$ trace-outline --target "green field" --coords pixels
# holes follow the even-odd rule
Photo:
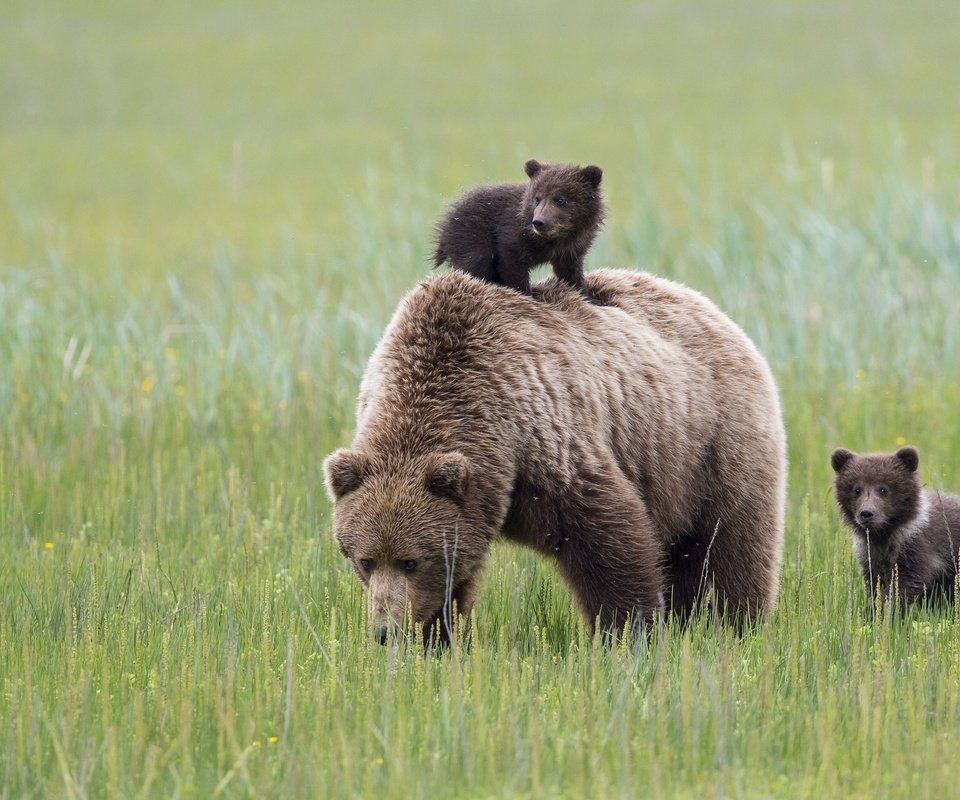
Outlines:
[[[125,0],[5,0],[0,18],[0,798],[173,797],[791,797],[955,797],[960,748],[960,610],[874,620],[830,491],[829,450],[919,446],[924,482],[960,492],[960,5],[955,2],[597,2],[589,4],[377,2],[146,4]],[[650,270],[702,290],[747,330],[770,361],[781,391],[791,456],[782,600],[764,624],[742,638],[704,618],[682,631],[668,625],[654,645],[606,649],[592,641],[551,566],[509,545],[495,547],[475,612],[471,646],[440,658],[373,644],[366,631],[364,594],[332,541],[321,459],[350,440],[358,376],[400,297],[426,275],[434,219],[464,186],[521,179],[526,158],[600,163],[611,214],[587,264]]]

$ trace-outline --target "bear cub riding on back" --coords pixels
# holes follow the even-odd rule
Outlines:
[[[536,267],[550,261],[556,276],[592,299],[584,286],[583,259],[602,225],[605,209],[600,190],[602,171],[599,166],[547,165],[530,159],[524,166],[530,181],[526,184],[504,184],[478,187],[469,191],[454,203],[437,226],[438,237],[433,266],[449,262],[453,268],[491,283],[505,285],[527,295],[531,294],[529,272]]]

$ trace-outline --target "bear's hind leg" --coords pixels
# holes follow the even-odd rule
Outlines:
[[[530,269],[522,264],[518,254],[510,250],[502,250],[497,257],[498,269],[502,284],[528,296],[531,294],[531,290],[529,274]]]
[[[668,564],[672,574],[671,609],[683,618],[693,612],[708,592],[713,591],[717,611],[739,624],[753,620],[762,612],[772,610],[778,596],[781,564],[781,526],[773,509],[759,510],[755,507],[750,513],[738,508],[735,513],[719,514],[711,520],[706,520],[698,534],[672,549]]]
[[[598,618],[602,630],[613,633],[621,631],[628,622],[647,624],[662,610],[664,601],[662,565],[663,553],[644,505],[634,488],[618,470],[609,469],[581,475],[569,494],[559,501],[557,512],[557,532],[560,538],[554,550],[561,572],[572,590],[589,624],[594,627]]]
[[[497,284],[503,283],[497,267],[497,257],[487,250],[477,250],[477,251],[461,254],[451,261],[451,266],[456,269],[488,283]]]
[[[704,564],[709,546],[710,538],[690,533],[673,543],[668,552],[666,566],[668,587],[666,591],[666,601],[668,610],[682,622],[686,621],[701,604],[709,584],[704,568]]]

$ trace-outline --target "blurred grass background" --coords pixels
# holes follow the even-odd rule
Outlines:
[[[906,440],[919,446],[926,483],[960,490],[960,160],[960,75],[956,68],[960,7],[956,3],[606,2],[567,8],[545,3],[249,3],[7,2],[0,9],[0,739],[0,797],[171,796],[702,796],[950,796],[960,738],[960,635],[956,611],[871,624],[847,539],[833,511],[827,457],[832,446],[889,450]],[[781,387],[792,469],[782,603],[767,625],[742,641],[704,621],[685,632],[668,629],[654,652],[594,648],[550,567],[513,548],[496,547],[477,609],[472,650],[438,662],[370,645],[359,587],[331,543],[319,462],[350,438],[358,375],[400,296],[427,275],[433,222],[453,196],[474,183],[521,180],[525,158],[600,163],[611,214],[588,264],[650,269],[704,291],[748,331],[768,357]]]
[[[314,248],[353,248],[343,235],[346,211],[375,192],[377,205],[394,205],[412,191],[422,195],[430,212],[468,183],[519,179],[524,158],[595,161],[605,167],[613,214],[611,231],[650,186],[678,214],[677,188],[695,172],[743,195],[805,179],[803,157],[832,157],[838,181],[862,187],[889,158],[892,139],[905,142],[910,178],[919,183],[922,156],[934,158],[934,175],[955,175],[959,80],[953,68],[959,10],[953,2],[894,3],[604,2],[562,9],[546,3],[453,3],[441,12],[430,3],[241,3],[169,4],[148,11],[135,2],[26,3],[10,0],[2,14],[3,169],[7,205],[2,232],[14,259],[29,258],[29,222],[60,228],[71,251],[87,266],[129,255],[143,272],[209,265],[210,251],[221,238],[255,254],[273,246],[279,228],[288,228]],[[415,188],[400,165],[423,177]]]

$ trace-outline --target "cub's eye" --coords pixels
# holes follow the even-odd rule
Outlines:
[[[553,199],[553,201],[557,206],[562,208],[567,204],[567,200],[564,197],[558,196]]]
[[[375,565],[373,559],[364,558],[359,560],[360,565],[362,569],[366,572],[372,571]]]
[[[880,496],[887,496],[888,492],[889,491],[887,487],[883,486],[879,487],[878,492]]]
[[[854,496],[859,497],[862,493],[862,488],[858,486],[854,487],[853,492]]]
[[[536,204],[539,204],[541,201],[543,199],[539,196],[535,196],[534,199]]]
[[[403,560],[397,563],[401,570],[407,573],[411,573],[415,571],[417,567],[417,561],[411,559]]]

